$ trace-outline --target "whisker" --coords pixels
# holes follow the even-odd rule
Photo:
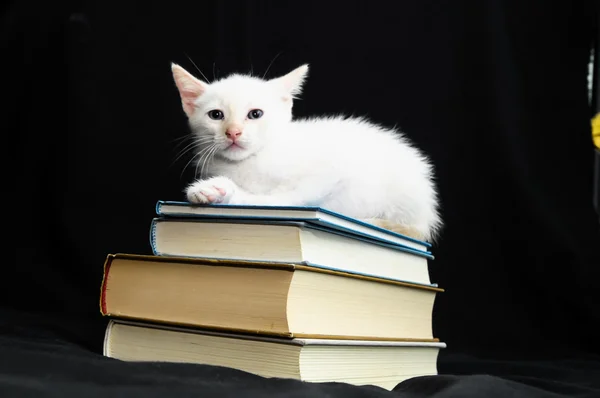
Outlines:
[[[186,140],[193,139],[193,134],[189,134],[184,136],[176,138],[172,140],[166,141],[169,143],[173,143],[177,142],[175,146],[171,149],[173,150],[177,150],[178,147],[184,144]]]
[[[206,169],[210,164],[215,155],[219,148],[220,147],[216,144],[215,144],[213,149],[209,154],[203,163],[202,168],[201,166],[200,172],[201,176],[204,174]]]
[[[281,50],[272,60],[268,66],[264,74],[263,75],[263,79],[265,79],[265,77],[270,69],[273,63],[282,52]]]
[[[181,150],[179,154],[173,161],[169,167],[171,167],[182,157],[187,153],[192,150],[196,148],[198,145],[198,143],[194,141]]]
[[[182,141],[186,139],[192,138],[193,136],[193,134],[187,134],[180,137],[175,138],[169,141],[167,141],[171,143],[175,142]]]
[[[209,84],[212,83],[203,73],[195,63],[189,56],[186,52],[186,56],[198,71],[201,75]]]
[[[212,66],[213,76],[213,81],[217,80],[216,73],[215,75],[215,70],[216,62],[213,62],[213,68]]]
[[[194,174],[195,178],[198,178],[199,173],[198,172],[198,168],[205,163],[213,149],[218,145],[216,143],[209,146],[204,152],[204,154],[197,162]],[[202,177],[202,171],[203,165],[200,169],[200,177]]]
[[[193,136],[189,135],[191,136],[187,136],[186,139],[182,139],[178,141],[181,141],[179,142],[175,145],[173,149],[175,150],[178,147],[185,144],[185,141],[190,139],[193,141],[191,142],[196,142],[196,141]]]
[[[207,170],[211,163],[214,156],[219,149],[220,146],[217,144],[215,144],[212,149],[208,154],[205,160],[202,165],[201,169],[200,170],[200,175],[206,175]]]
[[[200,157],[198,161],[196,163],[194,171],[194,178],[197,179],[198,179],[198,169],[202,161],[209,152],[212,147],[212,146],[207,150],[202,151],[207,153],[206,154]]]
[[[197,157],[198,157],[200,153],[196,153],[186,164],[183,168],[181,173],[180,174],[180,178],[184,176],[183,175],[185,171],[192,161]]]
[[[211,154],[209,162],[207,163],[207,167],[208,167],[214,158],[215,155],[219,149],[219,148],[217,145]]]
[[[177,162],[181,157],[182,156],[194,147],[197,147],[202,146],[213,141],[213,137],[199,137],[201,138],[197,138],[193,141],[185,146],[178,154],[177,158],[175,159],[173,163]],[[174,149],[176,149],[176,147],[182,144],[178,144]],[[192,136],[190,136],[190,138],[195,138]]]
[[[204,149],[204,147],[209,146],[211,146],[214,142],[214,140],[212,139],[207,139],[209,140],[197,141],[196,142],[201,149]]]
[[[200,157],[200,161],[202,159],[202,155],[209,149],[211,148],[210,146],[204,148],[198,152],[187,162],[182,171],[180,175],[180,179],[183,175],[183,174],[187,168],[196,158]]]
[[[210,136],[206,137],[202,137],[196,138],[196,141],[199,142],[205,142],[214,141],[214,137]]]
[[[197,157],[199,157],[198,161],[197,161],[195,170],[194,174],[194,178],[196,178],[198,173],[197,174],[197,169],[199,164],[202,160],[210,151],[215,144],[214,144],[204,148],[195,155],[193,159]],[[187,162],[189,163],[185,166],[189,165],[190,162]]]

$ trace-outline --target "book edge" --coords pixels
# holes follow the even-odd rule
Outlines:
[[[340,336],[291,334],[287,335],[271,334],[259,332],[254,333],[239,329],[202,327],[196,326],[191,327],[184,325],[167,324],[149,320],[142,320],[134,318],[115,317],[110,319],[109,325],[123,324],[145,328],[176,331],[187,333],[200,334],[220,337],[261,341],[268,341],[281,344],[314,345],[357,345],[357,342],[364,346],[410,346],[445,347],[447,343],[441,342],[438,338],[428,339],[400,339],[378,338],[365,338],[365,336]]]

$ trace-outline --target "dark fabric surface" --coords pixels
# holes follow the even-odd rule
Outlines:
[[[598,397],[598,378],[600,374],[597,359],[580,357],[569,360],[487,360],[464,355],[446,355],[441,364],[442,375],[414,378],[399,384],[392,392],[371,386],[356,387],[341,383],[306,383],[293,380],[268,379],[231,369],[200,365],[122,362],[101,356],[78,343],[81,332],[74,327],[76,322],[56,319],[49,324],[37,314],[11,313],[2,312],[0,333],[0,391],[3,397],[165,397],[226,397],[230,396],[333,397],[391,397],[414,398],[479,397],[526,397],[537,398],[582,397]]]
[[[592,172],[593,156],[586,89],[589,46],[597,28],[597,1],[442,1],[359,2],[345,7],[327,2],[67,2],[13,1],[2,7],[2,71],[4,171],[8,187],[4,192],[5,243],[14,253],[3,260],[0,296],[0,396],[16,396],[274,396],[529,397],[591,397],[600,395],[600,348],[595,341],[599,320],[600,227],[592,205]],[[210,79],[235,71],[256,71],[274,77],[308,61],[312,70],[295,114],[351,113],[399,127],[431,156],[436,167],[445,222],[442,239],[433,247],[437,259],[430,264],[431,278],[446,290],[434,304],[434,333],[449,346],[439,357],[439,376],[418,378],[400,384],[395,391],[335,384],[317,385],[284,380],[268,380],[236,371],[203,366],[125,363],[101,357],[105,319],[100,318],[98,302],[103,260],[108,252],[150,253],[148,230],[156,199],[180,199],[193,170],[184,168],[190,156],[175,160],[188,131],[168,66],[172,60],[194,72],[186,53]]]

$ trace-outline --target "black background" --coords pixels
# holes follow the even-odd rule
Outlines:
[[[111,393],[128,386],[130,394],[160,393],[137,386],[140,378],[166,383],[175,372],[179,378],[169,393],[215,392],[212,382],[222,377],[231,381],[220,394],[237,394],[257,382],[255,393],[304,394],[365,392],[369,390],[266,382],[226,373],[203,367],[164,367],[164,373],[152,373],[152,365],[121,365],[100,356],[105,320],[100,317],[98,303],[103,261],[108,252],[150,253],[148,231],[156,200],[183,200],[182,190],[191,180],[193,167],[184,168],[191,154],[176,159],[189,132],[170,70],[170,62],[177,62],[200,78],[193,62],[211,80],[233,72],[250,72],[274,78],[306,62],[312,67],[302,98],[294,104],[296,116],[339,113],[367,116],[388,126],[397,125],[431,157],[436,168],[445,226],[430,266],[431,278],[447,291],[435,301],[434,334],[449,345],[438,361],[441,374],[491,374],[574,396],[598,383],[600,350],[597,341],[599,313],[600,226],[592,205],[592,147],[587,89],[589,49],[597,27],[598,5],[592,1],[416,1],[346,3],[321,1],[65,2],[18,1],[3,6],[2,57],[4,172],[9,185],[4,192],[5,240],[13,255],[2,261],[2,339],[8,352],[2,362],[4,385],[24,394],[32,389],[19,380],[51,380],[36,392],[58,390],[92,397],[108,375],[120,374]],[[542,391],[492,378],[440,378],[404,382],[398,393],[449,396],[460,387],[461,394],[504,389],[529,396]]]

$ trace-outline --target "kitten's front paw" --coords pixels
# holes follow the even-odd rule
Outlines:
[[[187,199],[190,203],[209,204],[228,204],[236,188],[235,182],[226,177],[213,177],[213,178],[198,181],[190,185],[186,190]]]

